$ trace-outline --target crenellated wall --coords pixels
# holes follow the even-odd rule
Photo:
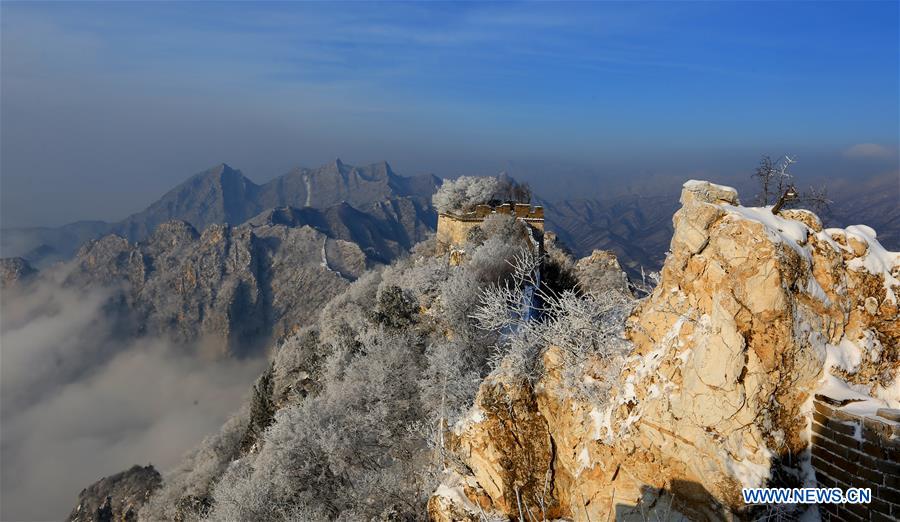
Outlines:
[[[540,233],[534,235],[540,240],[544,230],[544,212],[542,207],[519,203],[509,203],[497,206],[483,205],[477,205],[471,212],[457,213],[439,213],[438,218],[436,240],[441,247],[450,250],[461,247],[465,244],[470,230],[478,226],[489,216],[495,214],[512,215]]]
[[[856,488],[871,488],[872,502],[868,504],[820,504],[819,509],[823,521],[877,521],[900,520],[900,424],[875,415],[864,415],[852,412],[852,402],[844,406],[822,395],[815,395],[812,429],[812,461],[819,487]]]

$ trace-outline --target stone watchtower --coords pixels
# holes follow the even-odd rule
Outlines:
[[[471,211],[447,212],[439,212],[436,235],[436,239],[439,250],[451,252],[451,262],[455,258],[460,258],[470,230],[480,225],[488,217],[495,214],[509,215],[524,223],[537,244],[537,254],[543,253],[544,211],[541,206],[532,206],[526,203],[505,203],[497,205],[479,204]]]

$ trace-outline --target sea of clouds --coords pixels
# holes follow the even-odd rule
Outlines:
[[[176,464],[183,453],[218,429],[231,412],[236,410],[266,363],[264,357],[241,359],[204,357],[198,347],[171,344],[166,339],[132,335],[137,330],[113,291],[70,289],[61,284],[62,277],[47,276],[28,286],[4,290],[0,296],[0,484],[1,520],[60,520],[76,505],[78,492],[96,480],[138,464],[152,463],[162,473]]]

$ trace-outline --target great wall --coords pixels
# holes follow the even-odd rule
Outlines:
[[[527,203],[517,203],[510,202],[495,205],[485,204],[478,204],[470,211],[447,212],[439,212],[435,238],[440,251],[449,252],[451,264],[458,264],[465,254],[464,247],[470,236],[471,231],[482,224],[486,219],[493,215],[508,215],[525,224],[532,238],[537,244],[536,254],[543,252],[544,221],[544,211],[542,206],[533,206]]]

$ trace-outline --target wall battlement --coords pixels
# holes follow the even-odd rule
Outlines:
[[[544,226],[544,212],[543,207],[522,203],[507,203],[494,206],[485,204],[477,205],[472,210],[465,212],[453,212],[439,213],[437,226],[436,239],[441,248],[449,250],[462,247],[466,243],[469,231],[479,225],[487,218],[492,215],[499,214],[512,216],[528,225],[533,235],[542,245]]]
[[[845,489],[852,487],[871,489],[872,501],[869,505],[835,504],[820,504],[819,509],[822,520],[827,522],[848,520],[863,521],[900,520],[900,423],[875,415],[867,416],[843,410],[841,404],[823,395],[815,395],[811,442],[811,463],[820,487],[837,487]]]

